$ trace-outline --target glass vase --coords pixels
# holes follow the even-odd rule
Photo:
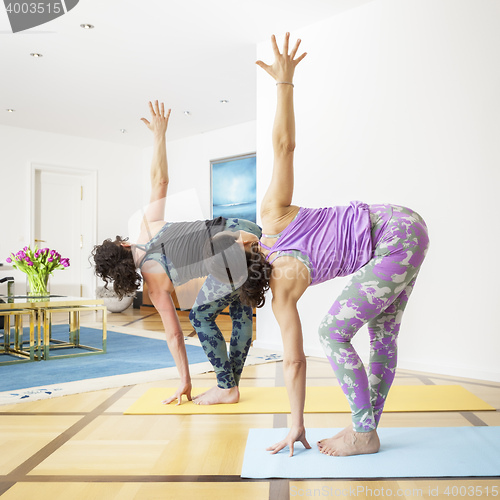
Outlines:
[[[49,279],[49,275],[34,274],[34,275],[28,276],[28,285],[27,296],[35,298],[46,297],[50,296],[48,283]]]

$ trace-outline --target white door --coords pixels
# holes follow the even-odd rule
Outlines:
[[[70,258],[70,266],[62,270],[56,270],[50,278],[49,283],[51,294],[79,297],[82,295],[83,234],[82,213],[82,176],[75,174],[36,170],[35,174],[34,227],[34,243],[40,248],[54,249],[63,256]]]

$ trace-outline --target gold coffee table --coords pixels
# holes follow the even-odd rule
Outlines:
[[[4,296],[0,297],[6,303],[0,303],[0,314],[6,318],[5,327],[9,326],[4,337],[4,352],[21,358],[26,361],[47,360],[55,357],[60,358],[83,356],[93,354],[101,354],[106,352],[107,330],[107,310],[102,299],[60,296],[54,296],[39,298],[24,296]],[[102,311],[102,347],[87,346],[80,342],[80,315],[81,311]],[[68,340],[60,340],[52,337],[52,315],[59,312],[68,313]],[[25,315],[31,315],[30,322],[30,345],[28,350],[23,344],[22,337],[22,322],[16,318]],[[87,352],[77,352],[53,356],[54,351],[60,349],[82,350]],[[14,318],[15,325],[14,332],[14,341],[10,340],[12,318]]]
[[[38,343],[35,334],[35,311],[30,309],[11,310],[0,309],[0,314],[4,319],[4,335],[0,347],[0,354],[8,354],[20,359],[13,359],[9,361],[0,362],[0,365],[6,365],[20,362],[33,361],[40,359],[41,352],[38,351]],[[23,339],[24,334],[23,319],[27,315],[29,322],[29,347],[24,346],[28,342]]]

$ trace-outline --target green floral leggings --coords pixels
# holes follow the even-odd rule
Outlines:
[[[425,222],[418,214],[407,208],[391,205],[371,205],[370,209],[372,224],[372,238],[375,250],[372,259],[351,277],[349,282],[324,318],[319,328],[320,340],[327,356],[351,408],[354,431],[367,432],[376,429],[382,413],[385,401],[395,375],[397,360],[397,340],[403,314],[428,248],[429,240]],[[368,324],[370,340],[370,356],[368,374],[350,340],[364,324]]]
[[[230,285],[221,283],[211,276],[209,276],[202,287],[190,312],[190,320],[197,333],[202,346],[215,371],[218,387],[228,389],[238,385],[249,349],[252,341],[252,333],[253,309],[242,304],[239,298],[239,290],[233,291]],[[232,320],[232,333],[228,352],[225,340],[215,320],[220,313],[229,306],[229,314]],[[225,229],[232,231],[243,230],[255,234],[260,238],[261,228],[254,223],[241,219],[232,218],[227,220]]]

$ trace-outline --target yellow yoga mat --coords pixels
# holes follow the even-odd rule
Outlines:
[[[160,402],[174,394],[176,388],[151,388],[124,412],[124,414],[261,414],[290,413],[290,408],[286,388],[282,387],[240,387],[240,402],[236,404],[198,405],[184,399],[182,404],[177,406],[175,402],[169,405],[165,405]],[[442,411],[466,411],[495,410],[494,408],[461,386],[455,385],[426,385],[422,386],[392,386],[385,407],[384,412],[419,412]],[[341,388],[337,387],[307,387],[305,413],[349,413],[350,409]],[[193,396],[207,390],[209,388],[194,388],[192,392]]]

